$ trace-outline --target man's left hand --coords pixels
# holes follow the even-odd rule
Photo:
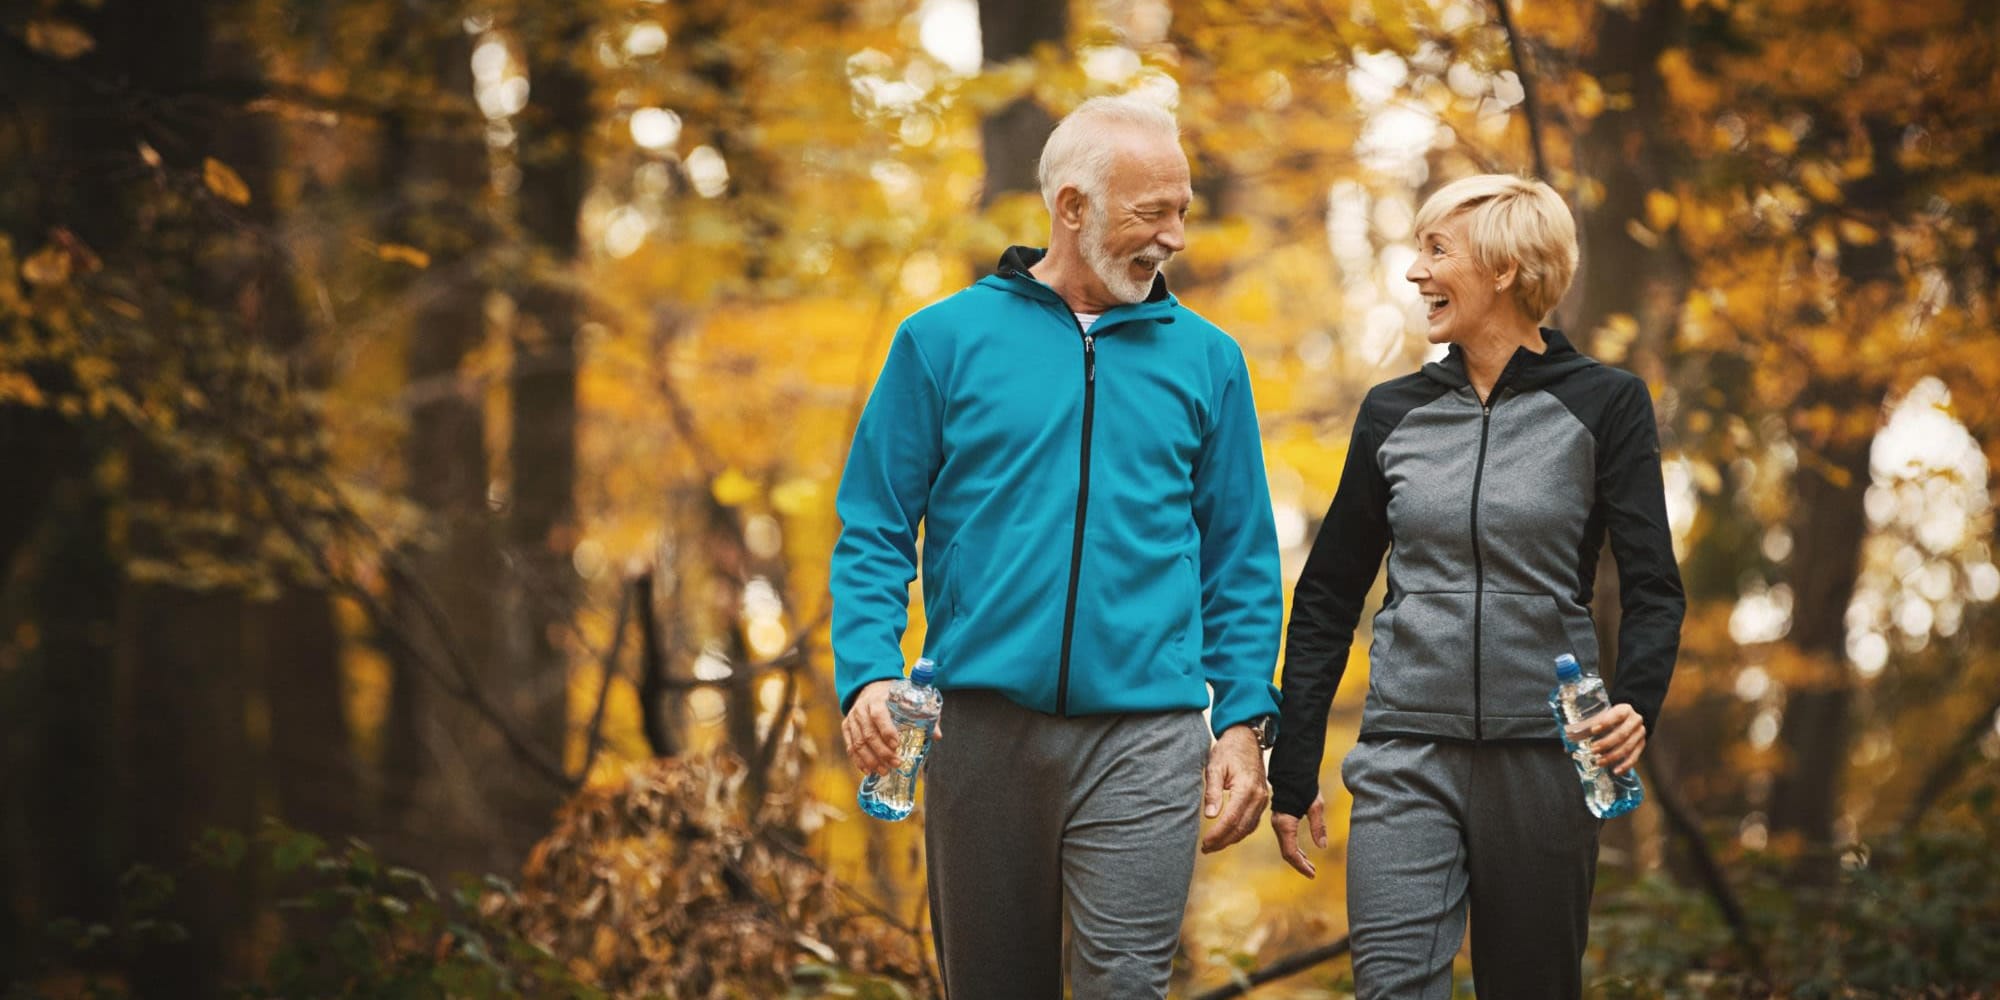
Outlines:
[[[1203,854],[1219,851],[1239,841],[1256,829],[1270,797],[1263,757],[1255,731],[1245,724],[1226,729],[1211,747],[1205,774],[1204,816],[1216,820],[1203,837],[1200,844]]]

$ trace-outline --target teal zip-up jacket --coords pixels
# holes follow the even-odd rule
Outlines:
[[[1159,277],[1148,300],[1108,310],[1086,334],[1059,294],[1027,273],[1044,252],[1016,246],[1003,255],[998,273],[909,317],[899,328],[858,427],[836,501],[843,526],[831,564],[834,673],[844,712],[867,683],[901,676],[909,583],[919,574],[918,526],[925,528],[921,562],[927,629],[924,643],[942,689],[992,689],[1035,711],[1064,715],[1212,708],[1213,732],[1277,712],[1278,691],[1271,683],[1283,615],[1280,567],[1256,417],[1243,353],[1231,337],[1175,300]]]

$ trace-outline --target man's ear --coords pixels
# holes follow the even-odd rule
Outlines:
[[[1056,221],[1063,226],[1074,231],[1082,231],[1089,198],[1076,186],[1063,186],[1058,192],[1056,199]]]

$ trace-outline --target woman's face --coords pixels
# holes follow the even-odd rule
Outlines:
[[[1432,344],[1459,343],[1475,332],[1500,324],[1509,300],[1496,287],[1497,275],[1478,264],[1471,252],[1465,214],[1460,211],[1440,221],[1419,235],[1419,253],[1404,277],[1416,285],[1426,304],[1428,324],[1427,339]]]

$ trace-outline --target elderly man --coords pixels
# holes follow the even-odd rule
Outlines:
[[[1170,295],[1160,269],[1183,248],[1191,181],[1174,120],[1165,110],[1128,97],[1088,100],[1055,128],[1042,153],[1039,181],[1053,221],[1048,249],[1009,248],[994,274],[902,324],[858,428],[836,503],[844,525],[832,559],[834,652],[848,754],[863,771],[886,772],[897,751],[885,694],[901,670],[908,586],[917,571],[920,521],[927,655],[936,660],[946,708],[928,766],[926,838],[935,945],[952,1000],[1061,996],[1066,963],[1074,998],[1165,996],[1197,847],[1219,851],[1255,828],[1268,798],[1260,746],[1273,738],[1278,694],[1271,683],[1282,603],[1279,562],[1248,373],[1238,345]]]

